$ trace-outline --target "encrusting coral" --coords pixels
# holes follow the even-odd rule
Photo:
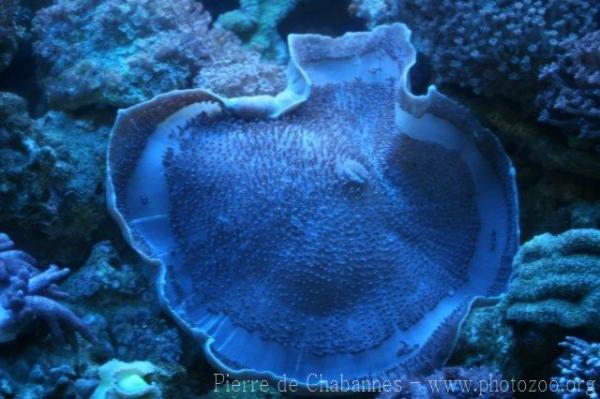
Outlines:
[[[558,56],[558,60],[543,67],[539,76],[544,88],[538,95],[536,101],[541,110],[539,121],[559,126],[583,139],[595,139],[600,140],[600,29],[577,39],[570,39],[560,44],[561,51]]]
[[[567,329],[583,329],[591,335],[598,336],[600,324],[600,315],[597,311],[600,307],[600,230],[590,229],[573,229],[559,235],[543,234],[535,237],[520,248],[514,260],[515,274],[509,286],[507,297],[508,304],[507,319],[517,322],[525,322],[540,325],[557,325]]]
[[[64,298],[68,295],[59,289],[55,283],[61,280],[69,273],[69,269],[63,268],[53,265],[43,271],[37,269],[35,260],[24,252],[14,249],[14,244],[6,234],[0,233],[0,296],[0,342],[8,342],[14,340],[19,333],[32,319],[37,318],[44,320],[49,327],[52,334],[57,340],[64,341],[64,335],[61,325],[79,333],[88,340],[93,340],[93,336],[87,326],[67,307],[56,300]]]
[[[74,109],[89,104],[104,104],[121,107],[131,105],[170,90],[193,87],[195,81],[201,80],[206,87],[217,92],[247,89],[222,80],[212,72],[202,75],[205,67],[236,67],[236,73],[258,76],[250,80],[259,80],[264,68],[269,79],[282,71],[261,62],[259,56],[244,49],[233,33],[210,25],[211,18],[195,0],[172,1],[168,0],[134,0],[125,2],[118,0],[57,0],[54,5],[38,11],[33,21],[33,30],[38,40],[34,43],[34,52],[39,64],[39,80],[49,103],[54,107]],[[258,84],[258,89],[269,88],[267,84]]]

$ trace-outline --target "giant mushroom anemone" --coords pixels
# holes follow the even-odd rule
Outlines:
[[[342,378],[374,381],[427,371],[441,365],[450,355],[459,326],[475,297],[495,294],[502,290],[511,271],[511,260],[518,244],[518,216],[514,170],[494,135],[480,126],[466,110],[431,87],[423,97],[410,94],[407,75],[416,58],[406,25],[397,24],[335,38],[311,34],[289,36],[290,58],[287,89],[276,96],[224,98],[200,89],[170,92],[120,112],[111,137],[108,155],[108,203],[129,242],[144,258],[158,265],[157,286],[163,305],[187,331],[202,339],[207,358],[218,368],[234,375],[292,379],[305,386],[326,385]]]

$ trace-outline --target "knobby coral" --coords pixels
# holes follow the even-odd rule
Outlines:
[[[33,47],[40,65],[39,78],[49,103],[54,106],[73,109],[89,104],[102,104],[125,106],[133,104],[169,90],[191,87],[203,68],[216,65],[220,67],[238,65],[238,72],[244,72],[244,66],[251,67],[245,74],[262,72],[258,55],[244,50],[234,34],[219,28],[210,28],[210,17],[203,9],[201,4],[193,0],[184,0],[175,3],[169,0],[136,0],[124,2],[117,0],[58,0],[55,4],[38,12],[33,22],[33,30],[38,38]],[[221,89],[216,82],[212,82],[210,74],[202,78],[218,93]],[[273,68],[266,66],[267,74],[272,74]]]
[[[537,103],[541,110],[539,118],[540,121],[560,126],[584,139],[595,138],[600,139],[600,29],[577,39],[571,39],[561,43],[561,52],[558,56],[558,60],[543,67],[539,76],[544,88],[537,97]]]
[[[14,249],[14,244],[6,234],[0,233],[0,342],[7,342],[13,340],[29,321],[35,318],[43,319],[48,325],[53,336],[60,341],[64,341],[64,335],[61,325],[67,326],[71,330],[78,332],[89,341],[94,339],[88,328],[69,308],[56,301],[58,299],[64,298],[68,295],[55,285],[69,273],[69,269],[52,265],[43,272],[36,268],[36,261],[30,256],[24,252]]]
[[[590,229],[573,229],[559,235],[544,234],[537,236],[522,246],[514,259],[515,275],[509,286],[507,298],[509,306],[507,310],[507,319],[515,321],[532,323],[540,325],[556,324],[565,328],[581,328],[593,335],[597,335],[600,322],[598,311],[600,304],[600,230]]]
[[[202,90],[174,91],[120,112],[109,144],[107,192],[110,209],[134,249],[161,267],[157,283],[165,306],[187,330],[205,340],[206,355],[218,368],[240,374],[263,373],[273,379],[288,378],[306,385],[329,384],[309,377],[316,372],[331,381],[341,377],[371,380],[421,371],[442,364],[453,347],[458,327],[474,296],[496,293],[506,283],[518,237],[514,171],[495,137],[479,125],[463,108],[431,88],[426,96],[416,97],[408,93],[406,77],[415,56],[404,24],[380,27],[369,33],[350,33],[336,39],[318,35],[290,35],[290,58],[288,88],[275,96],[224,98]]]

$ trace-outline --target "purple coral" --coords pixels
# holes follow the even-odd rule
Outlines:
[[[537,103],[541,110],[539,118],[540,121],[563,127],[567,130],[578,134],[579,138],[600,138],[600,29],[577,39],[571,39],[560,44],[563,53],[559,55],[558,60],[543,67],[539,76],[540,80],[545,86],[537,98]]]
[[[374,0],[353,0],[353,7],[359,15],[376,19],[371,24],[389,20],[398,20],[406,23],[414,30],[416,48],[430,58],[436,82],[456,85],[469,89],[475,93],[490,96],[501,95],[510,99],[529,102],[536,92],[538,69],[550,61],[559,48],[559,43],[572,36],[576,37],[598,29],[600,3],[587,0],[517,0],[446,0],[442,1],[404,0],[397,2],[385,2]]]
[[[36,261],[25,252],[14,249],[14,243],[6,234],[0,233],[0,342],[12,341],[25,325],[34,318],[41,318],[47,323],[54,337],[60,341],[65,341],[61,324],[67,326],[89,340],[93,340],[93,336],[86,325],[67,307],[55,300],[64,298],[68,295],[59,289],[55,284],[69,273],[69,269],[52,265],[42,273],[36,266]]]

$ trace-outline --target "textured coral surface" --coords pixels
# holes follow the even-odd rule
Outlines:
[[[504,284],[517,239],[514,183],[509,163],[493,137],[481,127],[463,109],[434,91],[420,100],[407,95],[402,73],[414,56],[404,25],[396,25],[336,39],[313,35],[297,36],[291,40],[293,59],[288,90],[277,97],[220,99],[200,90],[170,93],[122,112],[112,135],[109,153],[109,200],[128,240],[144,256],[161,261],[165,267],[164,296],[169,309],[190,327],[214,339],[208,354],[218,368],[251,369],[281,376],[287,373],[302,382],[314,368],[336,378],[341,370],[357,377],[378,370],[392,374],[398,369],[413,371],[441,364],[452,346],[457,327],[473,295],[493,293]],[[397,102],[405,109],[421,106],[422,119],[390,106]],[[263,118],[289,109],[295,109],[274,119]],[[470,274],[481,274],[477,285],[470,278]],[[339,74],[329,72],[334,64]]]
[[[556,236],[545,234],[538,236],[522,246],[515,258],[515,276],[509,287],[507,317],[512,320],[543,325],[558,325],[564,328],[572,329],[581,328],[597,336],[600,317],[598,310],[600,302],[600,231],[593,229],[575,229]]]
[[[541,109],[540,121],[560,126],[565,126],[565,130],[573,132],[583,138],[592,139],[600,139],[600,29],[577,39],[571,39],[561,44],[561,51],[557,61],[545,66],[540,73],[540,79],[546,87],[537,97],[537,102]]]
[[[218,28],[210,28],[210,17],[198,2],[187,0],[176,3],[160,0],[139,0],[124,2],[116,0],[93,0],[71,1],[63,0],[38,12],[33,22],[33,30],[38,40],[34,44],[35,53],[40,63],[40,81],[48,101],[54,107],[74,109],[89,104],[104,104],[116,106],[131,105],[169,90],[192,87],[194,79],[200,79],[209,88],[220,91],[219,81],[225,84],[224,91],[232,91],[233,82],[223,82],[222,76],[202,72],[204,67],[220,68],[224,67],[235,68],[239,73],[250,75],[247,79],[260,80],[261,68],[257,55],[245,52],[233,34]],[[273,75],[272,67],[265,66],[266,73]],[[258,88],[269,90],[273,88],[258,84]]]
[[[470,89],[475,93],[491,96],[501,95],[512,100],[530,103],[536,93],[538,72],[541,66],[549,62],[559,50],[559,43],[566,39],[577,37],[599,28],[600,6],[598,2],[587,0],[526,0],[522,1],[502,0],[431,1],[413,0],[384,1],[378,0],[353,0],[353,9],[373,24],[389,21],[403,21],[414,31],[416,47],[428,57],[435,74],[435,80],[440,83],[449,83]]]
[[[559,382],[561,388],[566,392],[561,395],[561,399],[574,399],[583,397],[596,398],[600,390],[595,383],[600,377],[600,343],[595,342],[591,343],[577,337],[567,336],[560,346],[564,348],[565,352],[557,361],[557,365],[560,372],[559,376],[554,378]],[[573,384],[572,381],[579,381],[584,382],[581,384]]]

